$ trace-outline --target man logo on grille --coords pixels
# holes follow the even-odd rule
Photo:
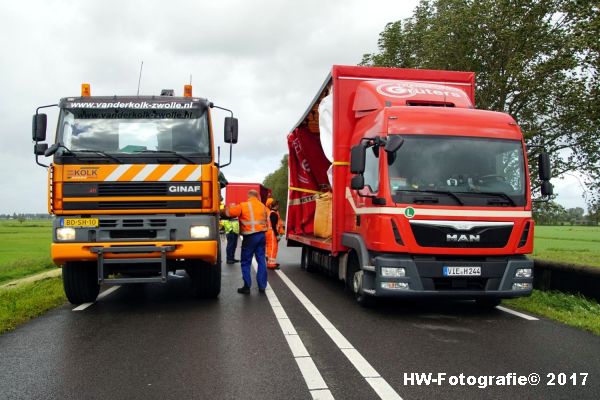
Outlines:
[[[458,235],[460,234],[447,234],[446,237],[446,241],[449,242],[480,242],[480,235],[476,235],[470,234],[468,235],[464,234]]]

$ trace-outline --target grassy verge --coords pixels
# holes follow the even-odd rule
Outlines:
[[[53,278],[22,285],[15,288],[0,289],[0,333],[15,329],[19,325],[31,319],[41,315],[47,311],[64,303],[66,300],[63,290],[61,278]]]
[[[584,265],[591,266],[600,267],[600,227],[586,226],[535,226],[535,237],[533,257],[537,259]]]
[[[11,262],[6,264],[0,265],[0,285],[13,280],[25,277],[56,268],[56,267],[48,257],[40,257],[38,258],[25,258]]]
[[[534,290],[532,296],[507,300],[503,300],[503,304],[505,304],[512,308],[522,310],[558,321],[577,328],[589,331],[600,336],[600,304],[592,300],[579,295],[574,295],[553,291],[547,292]]]
[[[21,222],[14,220],[0,221],[0,284],[16,279],[37,273],[54,267],[50,259],[51,227],[53,223],[49,220],[34,220]]]

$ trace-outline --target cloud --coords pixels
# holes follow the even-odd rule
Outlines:
[[[174,88],[178,94],[192,74],[195,95],[206,97],[217,104],[232,109],[240,121],[240,141],[234,148],[233,164],[224,170],[230,181],[260,181],[277,167],[286,149],[286,135],[308,106],[333,64],[357,64],[365,53],[376,50],[378,35],[387,23],[410,16],[418,1],[375,0],[369,3],[358,0],[284,2],[275,0],[202,2],[198,1],[163,1],[127,2],[111,0],[99,2],[53,1],[3,2],[0,6],[0,47],[3,51],[0,67],[0,86],[3,92],[3,105],[0,109],[0,156],[3,160],[0,181],[4,194],[0,199],[0,212],[44,212],[46,208],[46,172],[34,164],[30,136],[31,116],[39,105],[56,103],[61,97],[78,95],[80,82],[90,82],[93,95],[136,94],[140,61],[144,61],[140,94],[159,94],[162,88]],[[215,110],[214,125],[218,144],[222,146],[222,158],[228,158],[228,148],[222,144],[223,119],[228,113]],[[56,112],[49,110],[49,128],[56,125]],[[566,188],[574,193],[573,202],[578,196],[576,188]]]

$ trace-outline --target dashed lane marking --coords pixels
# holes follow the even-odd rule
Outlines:
[[[265,292],[267,298],[286,340],[294,358],[298,366],[313,400],[333,400],[334,398],[308,351],[304,345],[295,328],[270,285],[267,285]],[[254,259],[252,264],[255,271],[258,268]]]
[[[376,393],[381,400],[402,400],[401,396],[392,387],[354,347],[302,292],[281,270],[277,270],[276,272],[282,280],[305,308],[327,334],[340,350]]]
[[[113,286],[102,292],[98,295],[96,301],[97,301],[107,296],[115,291],[121,287],[120,285],[115,285],[117,286]],[[87,303],[84,303],[74,308],[72,311],[82,311],[86,309],[95,303],[96,302],[91,302]]]
[[[524,319],[532,321],[536,321],[540,319],[520,312],[501,306],[496,306],[497,309],[504,312],[517,316]]]

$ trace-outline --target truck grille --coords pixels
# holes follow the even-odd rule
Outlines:
[[[198,209],[202,208],[202,202],[200,201],[179,200],[159,201],[113,201],[91,202],[69,201],[65,200],[63,204],[63,210],[119,210],[123,209],[128,210],[155,209]]]
[[[120,183],[113,182],[109,183],[98,183],[97,195],[101,197],[126,196],[160,196],[168,194],[166,182],[126,182]]]
[[[449,227],[429,225],[431,226],[411,224],[411,228],[414,236],[419,246],[426,247],[479,248],[501,248],[506,246],[513,228],[512,226],[487,227],[483,228],[476,228],[469,231],[460,231]],[[455,236],[457,239],[453,241],[448,240],[448,235]],[[478,237],[477,241],[471,240],[471,236]],[[461,238],[464,237],[464,242]]]

